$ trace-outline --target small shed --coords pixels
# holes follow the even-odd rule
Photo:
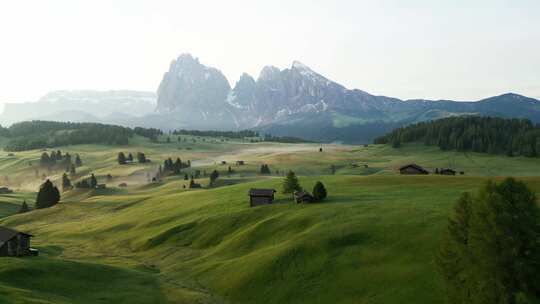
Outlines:
[[[33,237],[32,235],[14,230],[6,227],[0,227],[0,257],[11,256],[9,257],[30,255],[34,254],[35,250],[31,250],[30,245],[30,238]]]
[[[452,169],[448,168],[442,168],[439,170],[439,174],[444,175],[456,175],[456,171]]]
[[[256,189],[252,188],[249,192],[250,200],[250,207],[255,207],[255,206],[271,204],[273,203],[274,197],[276,190],[272,189]]]
[[[298,191],[294,193],[295,199],[297,203],[311,203],[314,201],[314,197],[309,193],[304,191]]]
[[[236,163],[237,166],[241,166],[245,165],[245,162],[243,160],[240,160],[236,161]]]
[[[420,166],[416,164],[408,164],[399,168],[400,174],[407,175],[425,175],[430,173],[427,170]]]
[[[7,187],[0,187],[0,194],[9,194],[13,193],[13,191]]]

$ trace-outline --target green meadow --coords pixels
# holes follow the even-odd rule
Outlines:
[[[327,145],[303,144],[257,143],[212,138],[191,138],[178,143],[174,136],[171,143],[152,143],[137,136],[126,147],[86,145],[58,148],[64,152],[78,153],[83,161],[74,181],[94,173],[108,189],[88,190],[73,190],[63,193],[61,203],[51,208],[17,214],[19,204],[25,199],[33,206],[33,199],[44,174],[58,184],[64,170],[49,171],[38,167],[40,151],[18,152],[11,156],[0,151],[0,169],[2,181],[16,192],[11,195],[0,195],[0,224],[33,234],[32,246],[40,250],[40,257],[0,258],[0,302],[5,303],[444,303],[444,291],[434,264],[434,255],[453,205],[462,192],[475,190],[490,178],[498,180],[512,175],[527,183],[540,194],[540,163],[537,159],[442,151],[432,147],[408,145],[398,149],[380,145],[359,146]],[[189,174],[197,170],[219,170],[220,178],[216,187],[208,188],[208,178],[198,180],[205,188],[195,190],[183,189],[189,183],[181,176],[171,176],[158,183],[147,183],[147,174],[155,174],[158,166],[168,157],[191,160],[193,168],[184,170]],[[290,195],[281,193],[282,174],[288,170],[295,170],[304,189],[311,190],[316,181],[323,181],[330,196],[323,202],[306,205],[293,203]],[[396,170],[406,163],[416,163],[431,170],[436,167],[451,167],[465,174],[456,176],[400,176]],[[274,205],[250,208],[247,193],[250,188],[276,188],[278,192]],[[115,158],[119,151],[135,153],[143,151],[152,162],[143,164],[118,165]],[[261,176],[258,171],[261,164],[269,164],[273,175]],[[246,166],[236,166],[236,160],[245,160]],[[336,167],[335,175],[330,174],[332,164]],[[127,187],[119,188],[118,183],[127,183]],[[107,173],[113,176],[112,180],[105,180]],[[234,173],[226,174],[230,165]]]

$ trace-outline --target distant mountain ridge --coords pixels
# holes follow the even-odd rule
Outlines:
[[[159,86],[157,93],[129,91],[57,91],[46,95],[36,103],[16,104],[7,104],[0,118],[0,124],[9,124],[16,121],[38,119],[66,121],[111,123],[132,127],[136,126],[166,129],[231,130],[252,129],[277,136],[290,136],[303,138],[311,141],[361,143],[369,142],[397,127],[418,122],[461,115],[495,116],[506,118],[526,118],[536,123],[540,123],[540,100],[510,93],[475,101],[459,102],[448,100],[401,100],[397,98],[373,95],[359,89],[349,89],[325,77],[298,61],[294,61],[290,67],[282,70],[273,66],[264,67],[256,79],[245,72],[232,87],[220,70],[206,66],[190,54],[183,54],[172,61]]]
[[[113,122],[119,112],[125,121],[127,115],[132,119],[146,115],[154,112],[157,97],[155,93],[150,92],[123,90],[100,91],[86,90],[82,90],[70,91],[64,90],[62,91],[54,91],[45,95],[35,102],[17,103],[9,103],[5,104],[3,113],[0,116],[0,123],[8,125],[18,121],[31,120],[47,120],[89,122]]]
[[[164,76],[158,91],[157,107],[161,115],[174,115],[179,123],[196,128],[255,129],[281,136],[295,136],[313,140],[359,142],[366,142],[396,127],[411,123],[459,115],[485,115],[512,118],[525,118],[540,123],[540,101],[519,95],[510,93],[473,102],[459,102],[447,100],[405,100],[383,96],[376,96],[357,89],[351,90],[319,74],[299,61],[294,61],[290,68],[282,70],[272,66],[264,67],[257,79],[244,72],[232,89],[220,70],[205,66],[189,54],[183,54],[172,62],[169,70]]]

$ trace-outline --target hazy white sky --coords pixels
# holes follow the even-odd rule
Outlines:
[[[200,58],[200,62],[221,69],[233,86],[242,71],[257,77],[264,64],[286,68],[296,59],[324,75],[348,87],[401,98],[417,98],[469,100],[495,95],[509,91],[540,98],[540,0],[408,0],[279,1],[275,0],[227,1],[139,1],[133,0],[99,1],[54,0],[18,1],[0,0],[0,102],[25,101],[35,100],[48,91],[60,89],[130,89],[155,91],[171,60],[181,53],[188,52]]]

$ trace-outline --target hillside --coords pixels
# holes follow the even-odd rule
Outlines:
[[[188,137],[186,141],[166,143],[162,136],[157,144],[138,136],[129,145],[113,148],[97,145],[57,147],[63,151],[80,154],[84,164],[78,172],[81,179],[93,171],[103,183],[106,173],[114,177],[105,190],[75,190],[65,193],[60,204],[52,208],[3,218],[0,224],[35,234],[33,243],[42,253],[39,258],[0,259],[0,302],[11,303],[114,303],[126,296],[137,303],[443,303],[444,298],[440,281],[433,264],[433,256],[453,204],[462,191],[473,191],[491,176],[517,175],[540,193],[540,164],[536,159],[450,151],[442,152],[436,147],[407,144],[398,150],[384,145],[356,146],[328,145],[318,152],[319,145],[306,144],[252,143],[232,139],[224,142],[212,137]],[[310,191],[318,179],[325,184],[330,194],[325,202],[309,205],[292,204],[289,195],[278,193],[276,205],[249,208],[247,193],[251,187],[281,189],[282,176],[261,176],[256,172],[262,163],[270,164],[271,171],[293,169],[300,175],[300,183]],[[168,177],[160,183],[146,183],[145,172],[153,172],[164,159],[173,156],[192,161],[193,169],[218,170],[222,173],[217,189],[183,190],[187,182],[180,176]],[[42,151],[17,152],[9,158],[5,152],[0,153],[0,169],[10,174],[9,185],[20,195],[30,198],[40,180],[33,177],[34,168],[25,165],[28,160],[37,159]],[[452,167],[466,172],[465,176],[399,176],[395,169],[408,162],[416,162],[430,169],[437,167]],[[117,165],[116,160],[117,151],[144,151],[153,161],[147,164]],[[235,172],[227,178],[227,166],[218,165],[223,160],[230,164],[239,159],[246,161],[246,166],[232,166]],[[58,181],[62,172],[51,172],[50,178]],[[336,175],[330,175],[329,166],[336,165]],[[129,183],[127,188],[115,187],[121,182]],[[208,179],[201,179],[204,187]]]

